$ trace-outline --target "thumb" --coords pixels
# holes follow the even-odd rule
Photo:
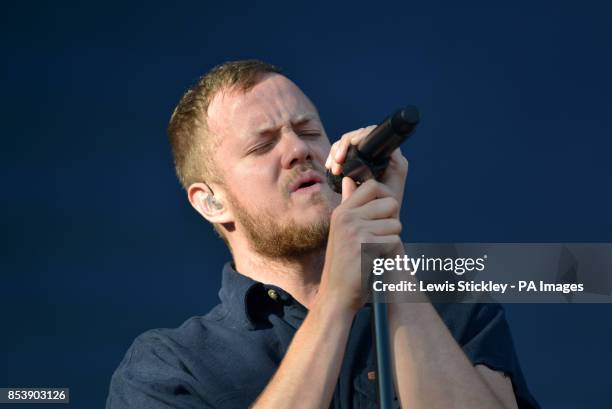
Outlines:
[[[344,177],[342,180],[342,203],[346,201],[352,194],[357,188],[356,184],[352,179],[348,177]]]

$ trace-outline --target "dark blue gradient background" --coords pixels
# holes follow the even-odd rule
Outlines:
[[[275,63],[300,85],[318,106],[331,140],[347,131],[377,122],[397,106],[412,102],[422,109],[422,125],[403,150],[412,163],[403,211],[405,241],[440,242],[463,241],[532,242],[595,241],[612,242],[611,141],[612,83],[610,5],[591,1],[557,1],[491,2],[311,3],[305,2],[181,3],[121,5],[6,3],[2,12],[2,147],[1,151],[2,243],[0,299],[0,386],[70,386],[73,408],[103,407],[110,377],[135,335],[153,327],[176,327],[190,316],[205,313],[216,303],[222,265],[230,256],[211,229],[189,205],[175,178],[165,130],[171,112],[185,88],[212,66],[228,59],[259,58]],[[612,408],[612,305],[508,305],[506,309],[528,385],[545,408]]]

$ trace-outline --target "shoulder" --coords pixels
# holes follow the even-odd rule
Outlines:
[[[507,372],[512,372],[517,364],[516,355],[509,326],[502,305],[495,303],[468,303],[464,304],[435,304],[436,309],[452,335],[474,365],[481,363],[486,365],[493,369],[503,370]]]
[[[186,400],[206,408],[215,397],[203,390],[201,379],[210,369],[209,358],[214,356],[222,343],[218,341],[220,329],[223,325],[224,312],[216,306],[208,315],[192,317],[176,328],[161,328],[148,330],[135,338],[112,376],[107,404],[107,408],[142,408],[147,407],[156,408],[160,405],[168,404],[172,407],[183,407],[178,403]]]
[[[232,330],[232,326],[228,319],[226,311],[222,305],[218,305],[205,316],[195,316],[188,319],[177,328],[158,328],[149,330],[137,336],[132,342],[118,368],[142,369],[149,372],[159,366],[176,365],[183,365],[188,362],[205,360],[209,354],[214,354],[223,346],[227,347],[226,339],[240,337],[238,329]]]
[[[455,339],[473,365],[483,365],[494,371],[502,373],[510,378],[520,408],[535,408],[539,407],[528,388],[518,360],[509,325],[502,305],[495,303],[476,303],[474,304],[433,304]]]
[[[260,332],[250,331],[228,315],[221,304],[206,315],[190,318],[177,328],[161,328],[149,330],[135,338],[112,377],[107,402],[107,408],[138,408],[157,409],[156,403],[163,402],[174,408],[198,406],[204,408],[220,406],[219,402],[226,402],[229,395],[235,393],[236,385],[253,383],[253,379],[261,375],[261,364],[265,342]],[[147,405],[133,404],[143,400]],[[189,405],[181,404],[188,399]]]
[[[486,333],[490,335],[500,335],[509,336],[509,331],[504,310],[500,304],[494,303],[444,303],[433,305],[453,336],[460,345],[463,346],[471,341],[480,334]]]

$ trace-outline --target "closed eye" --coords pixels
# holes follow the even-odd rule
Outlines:
[[[304,131],[299,133],[300,136],[309,137],[317,137],[321,135],[321,133],[317,131]]]
[[[275,139],[271,141],[263,142],[255,146],[247,151],[245,155],[246,156],[253,154],[258,155],[265,153],[273,148],[275,143]],[[299,132],[299,136],[303,138],[318,138],[322,136],[321,132],[316,130],[305,130]]]
[[[268,142],[258,145],[251,149],[247,152],[247,155],[252,154],[259,154],[264,153],[269,150],[270,150],[273,144],[272,142]]]

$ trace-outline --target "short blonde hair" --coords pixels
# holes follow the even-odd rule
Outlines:
[[[258,60],[228,61],[213,68],[198,80],[196,84],[189,88],[180,100],[171,117],[168,128],[169,139],[172,150],[177,177],[183,188],[187,190],[191,184],[198,182],[222,182],[222,177],[216,170],[213,158],[214,150],[220,141],[210,133],[207,124],[207,113],[209,105],[217,93],[223,90],[235,89],[246,92],[258,83],[262,76],[269,73],[283,74],[276,66]]]
[[[258,83],[263,75],[271,73],[283,74],[278,68],[271,64],[256,60],[239,60],[226,62],[214,67],[185,92],[172,114],[167,130],[172,151],[177,176],[182,187],[186,190],[194,183],[203,182],[223,183],[223,176],[217,171],[213,155],[220,140],[209,132],[207,121],[207,113],[209,105],[219,91],[235,89],[245,93]],[[213,228],[225,242],[231,248],[223,230],[217,224],[213,224]]]

